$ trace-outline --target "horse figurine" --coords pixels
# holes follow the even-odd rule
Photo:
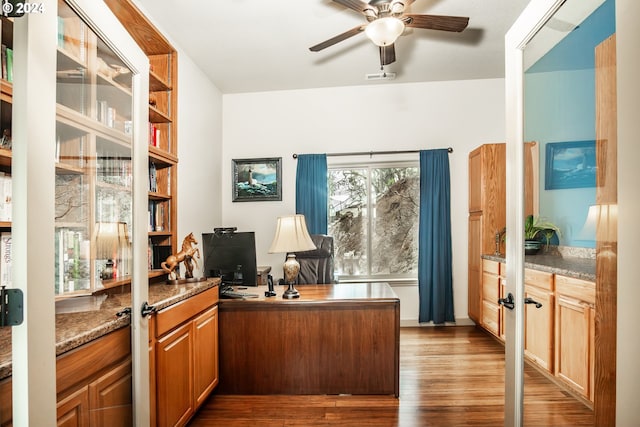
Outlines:
[[[161,264],[162,269],[169,274],[170,279],[174,274],[176,279],[179,279],[179,275],[175,271],[180,262],[185,262],[186,271],[185,276],[187,278],[193,278],[192,272],[193,268],[190,261],[193,259],[197,266],[197,261],[193,258],[200,258],[200,252],[198,248],[193,246],[193,245],[198,243],[192,233],[190,233],[184,238],[181,251],[176,254],[171,255],[163,262]]]

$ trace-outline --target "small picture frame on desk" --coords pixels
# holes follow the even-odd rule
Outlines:
[[[257,201],[282,201],[282,157],[277,158],[232,159],[232,202]]]

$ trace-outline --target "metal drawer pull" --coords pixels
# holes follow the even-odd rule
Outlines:
[[[536,309],[537,308],[541,308],[542,306],[542,304],[536,301],[531,298],[528,297],[524,299],[525,304],[535,304]]]

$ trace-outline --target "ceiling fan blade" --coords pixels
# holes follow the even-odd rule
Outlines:
[[[360,0],[332,0],[335,2],[353,10],[357,12],[362,13],[367,9],[371,9],[372,7],[367,2]]]
[[[469,17],[463,17],[439,15],[406,14],[402,19],[407,27],[438,30],[456,32],[462,32],[467,26],[469,21]]]
[[[320,43],[309,48],[311,51],[316,52],[324,49],[337,43],[347,39],[362,32],[367,25],[360,25],[340,34]]]
[[[394,43],[390,45],[379,47],[380,55],[380,65],[383,66],[393,63],[396,60]]]

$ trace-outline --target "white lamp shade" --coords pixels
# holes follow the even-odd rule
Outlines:
[[[584,240],[590,240],[594,239],[603,242],[612,242],[617,241],[617,204],[602,204],[600,205],[594,205],[590,206],[586,220],[582,229],[578,234],[578,238]]]
[[[405,26],[402,21],[394,17],[386,17],[380,18],[373,21],[368,24],[365,30],[366,35],[373,41],[373,43],[379,46],[388,46],[394,43],[399,36],[403,33]]]
[[[304,215],[298,214],[278,217],[278,221],[274,238],[268,253],[281,253],[303,251],[312,250],[316,248],[308,232]]]

